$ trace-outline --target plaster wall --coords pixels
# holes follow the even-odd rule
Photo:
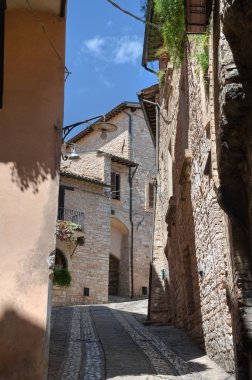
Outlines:
[[[48,293],[49,273],[47,259],[55,246],[55,225],[58,189],[58,171],[60,150],[60,131],[63,109],[65,23],[63,18],[40,12],[36,13],[45,27],[63,61],[57,57],[34,14],[28,10],[6,10],[4,66],[4,84],[3,107],[0,111],[1,144],[0,157],[1,187],[0,191],[1,207],[1,229],[4,237],[1,241],[1,263],[2,273],[0,281],[1,291],[0,309],[1,361],[1,375],[7,379],[27,378],[46,379],[48,345],[48,311]]]

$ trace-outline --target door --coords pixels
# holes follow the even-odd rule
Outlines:
[[[119,269],[119,260],[114,257],[115,256],[110,255],[109,260],[109,292],[108,290],[109,295],[118,295],[118,287]]]

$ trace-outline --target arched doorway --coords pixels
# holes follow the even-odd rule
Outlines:
[[[128,237],[129,233],[126,225],[118,219],[114,217],[111,217],[111,224],[110,247],[109,270],[109,286],[108,291],[109,295],[128,296],[130,291],[130,271],[129,250],[129,246]]]
[[[67,261],[64,254],[58,249],[56,249],[55,256],[55,269],[59,270],[63,269],[67,269]]]

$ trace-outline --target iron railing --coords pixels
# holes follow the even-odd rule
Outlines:
[[[84,212],[77,210],[70,209],[61,207],[59,207],[58,210],[58,214],[57,219],[60,220],[70,221],[74,223],[79,224],[82,226],[82,230],[84,230]]]

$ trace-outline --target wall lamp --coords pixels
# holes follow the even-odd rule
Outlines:
[[[67,137],[72,130],[80,125],[87,123],[93,120],[98,119],[97,121],[92,124],[93,131],[97,131],[102,132],[100,136],[103,140],[107,138],[107,133],[109,132],[113,132],[117,130],[117,126],[111,123],[106,122],[106,118],[105,115],[98,115],[98,116],[87,119],[67,126],[63,127],[62,132],[62,141],[64,142],[66,137]],[[71,159],[74,160],[79,158],[80,157],[78,153],[76,151],[75,144],[73,143],[69,143],[68,146],[70,146],[70,153],[64,155],[62,152],[61,155],[63,160]]]

